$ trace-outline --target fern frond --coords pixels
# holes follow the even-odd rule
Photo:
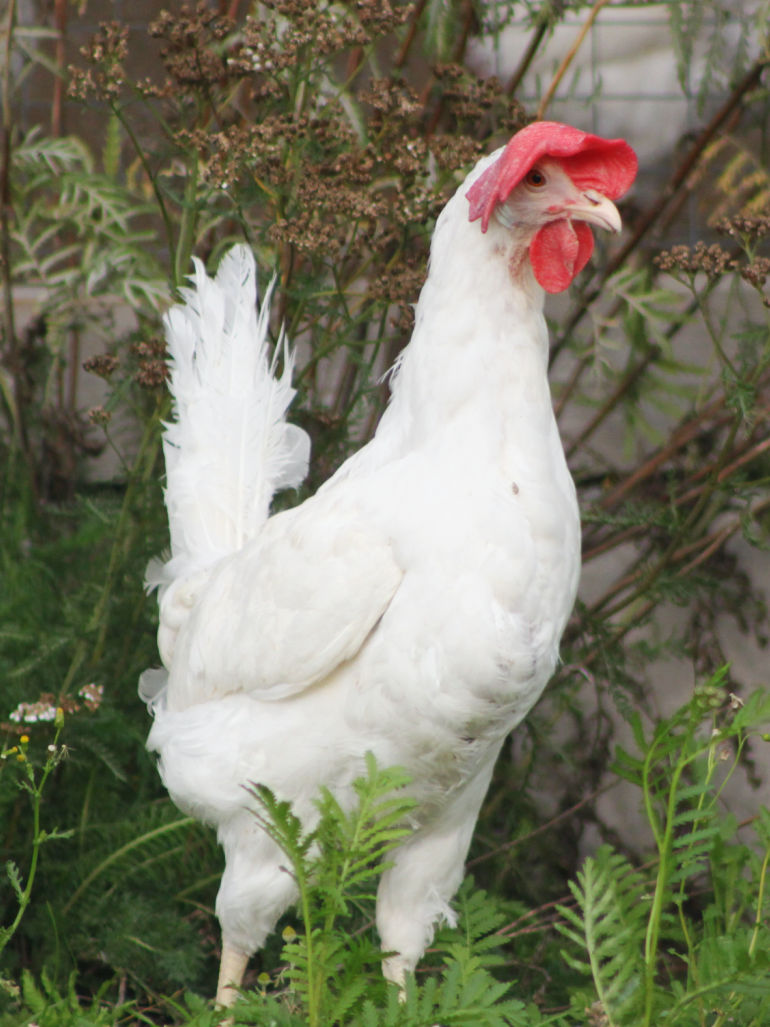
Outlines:
[[[456,928],[447,927],[439,931],[433,946],[444,953],[446,960],[466,961],[470,952],[474,961],[474,969],[490,969],[500,966],[505,960],[500,950],[505,938],[498,932],[507,919],[498,900],[489,895],[485,890],[478,888],[472,878],[468,876],[461,886],[453,903],[458,915],[459,922]]]
[[[563,953],[565,960],[577,971],[590,973],[600,1002],[614,1025],[632,1024],[638,1012],[644,969],[642,946],[644,941],[646,904],[643,900],[646,881],[623,857],[604,845],[594,857],[587,859],[575,882],[570,882],[570,888],[577,902],[578,911],[562,906],[557,908],[567,923],[558,925],[560,932],[585,951],[586,960],[576,958],[568,950]]]
[[[254,814],[263,830],[284,852],[289,858],[295,869],[301,866],[315,840],[312,832],[305,832],[302,823],[292,810],[289,802],[278,799],[270,789],[261,784],[254,784],[246,790],[257,800],[259,807]]]
[[[99,854],[98,862],[83,877],[62,910],[67,913],[101,877],[119,874],[122,878],[127,872],[126,867],[135,866],[138,853],[145,859],[147,853],[161,854],[168,859],[171,844],[168,839],[175,839],[179,832],[199,831],[199,827],[192,817],[179,817],[173,807],[164,804],[149,811],[145,816],[142,830],[138,833],[136,823],[127,822],[122,826],[128,837],[124,844],[115,844],[114,838],[108,854]]]
[[[78,137],[72,136],[55,137],[44,135],[40,126],[35,126],[27,134],[24,139],[14,147],[12,152],[14,171],[29,176],[44,170],[48,173],[59,175],[65,172],[80,171],[91,172],[93,167],[93,160],[87,146]]]
[[[393,847],[410,832],[406,819],[416,803],[404,790],[410,778],[401,768],[379,768],[371,753],[366,753],[366,774],[353,783],[359,804],[347,813],[328,789],[322,789],[316,804],[320,814],[316,837],[321,855],[315,875],[330,901],[326,914],[345,911],[347,898],[368,881],[372,881],[382,872],[382,860]],[[336,860],[330,858],[335,849],[340,854]]]

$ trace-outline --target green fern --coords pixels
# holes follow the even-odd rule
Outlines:
[[[31,1027],[56,1027],[82,1025],[89,1027],[111,1027],[128,1014],[132,1007],[129,1003],[116,1004],[107,1000],[107,987],[102,987],[87,1004],[82,1002],[77,990],[75,975],[70,975],[65,990],[59,990],[46,973],[42,973],[38,983],[29,972],[22,973],[20,992],[27,1014],[22,1018],[12,1013],[0,1014],[0,1027],[20,1027],[27,1024]]]
[[[518,999],[505,998],[510,985],[502,984],[483,971],[477,970],[468,973],[460,963],[451,962],[440,977],[429,977],[419,987],[412,981],[408,982],[403,1000],[392,988],[385,1004],[379,1005],[370,1000],[364,1002],[354,1020],[348,1021],[349,1027],[434,1027],[439,1023],[444,1027],[525,1027],[549,1022],[541,1018]]]
[[[639,716],[632,717],[631,724],[639,756],[619,748],[614,769],[639,788],[656,849],[653,881],[608,846],[589,859],[571,887],[577,908],[559,907],[565,922],[559,929],[577,948],[563,953],[569,965],[591,979],[600,1009],[611,1027],[680,1027],[723,1023],[721,1011],[741,1009],[741,1023],[762,1023],[753,1007],[770,1008],[770,995],[758,983],[769,959],[756,943],[765,905],[764,890],[768,859],[750,858],[742,845],[730,892],[724,891],[696,922],[687,912],[693,881],[701,887],[709,869],[717,882],[721,877],[719,859],[736,828],[730,818],[720,814],[718,799],[736,763],[750,729],[770,719],[770,696],[765,692],[755,694],[742,706],[727,701],[725,668],[696,690],[693,700],[647,733]],[[747,891],[760,898],[751,924],[737,879],[748,871],[755,876]],[[770,853],[770,813],[760,815],[758,832],[766,853]],[[684,978],[671,968],[685,967]]]
[[[504,961],[500,951],[501,939],[499,932],[507,919],[499,901],[495,901],[487,892],[476,885],[472,877],[467,877],[461,886],[453,904],[459,915],[458,928],[443,928],[437,935],[434,947],[445,954],[445,959],[464,961],[471,952],[476,966],[487,970],[500,966]]]
[[[277,800],[263,785],[252,790],[261,807],[257,815],[262,827],[284,851],[289,860],[298,888],[302,932],[288,940],[283,951],[289,963],[287,975],[294,993],[307,1009],[308,1021],[312,1025],[338,1022],[363,996],[362,973],[381,962],[373,942],[359,939],[351,946],[338,926],[338,920],[373,897],[371,886],[382,869],[383,856],[409,832],[404,823],[415,803],[403,790],[409,779],[400,768],[379,769],[370,753],[366,759],[366,775],[353,783],[359,804],[349,814],[326,788],[317,802],[319,820],[315,829],[306,832],[288,803]]]
[[[434,947],[443,957],[443,969],[429,973],[420,986],[410,979],[403,995],[381,977],[381,953],[370,929],[376,880],[387,862],[387,854],[409,831],[406,821],[415,804],[406,791],[408,776],[399,768],[380,769],[368,754],[365,774],[353,784],[358,803],[349,813],[326,788],[318,799],[319,822],[313,830],[306,832],[288,804],[278,800],[263,786],[252,789],[261,807],[257,815],[261,825],[287,855],[299,892],[300,933],[288,929],[282,955],[289,966],[275,978],[278,989],[288,982],[287,1004],[310,1025],[381,1025],[385,1027],[430,1027],[434,1025],[527,1025],[544,1022],[520,1001],[509,996],[511,985],[496,980],[489,971],[500,964],[498,931],[504,918],[490,897],[467,882],[459,894],[460,930],[443,930]],[[351,930],[351,918],[364,918],[357,928]]]
[[[591,976],[602,1007],[614,1025],[635,1024],[644,974],[642,944],[648,904],[645,900],[647,881],[625,859],[604,845],[594,857],[587,859],[576,883],[570,881],[570,888],[577,904],[577,911],[561,905],[558,910],[567,922],[558,926],[560,931],[583,951],[586,958],[577,958],[566,950],[563,956],[572,968]]]
[[[323,788],[318,805],[321,818],[314,837],[322,853],[337,851],[340,865],[334,866],[335,861],[323,859],[318,869],[318,888],[324,896],[326,926],[331,926],[333,916],[347,913],[348,898],[352,893],[373,898],[372,885],[381,872],[383,859],[390,850],[411,832],[404,822],[416,803],[403,791],[410,781],[408,775],[400,768],[379,769],[370,753],[366,754],[366,775],[353,783],[359,803],[353,812],[347,813],[328,789]]]

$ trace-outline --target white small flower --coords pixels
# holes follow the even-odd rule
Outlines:
[[[49,702],[45,701],[39,701],[34,703],[20,702],[16,708],[11,712],[9,716],[11,720],[17,723],[25,723],[29,724],[41,721],[51,721],[55,719],[56,713],[56,707]]]
[[[104,690],[104,686],[92,682],[85,685],[78,691],[78,696],[84,700],[87,708],[91,711],[96,710],[102,702]]]

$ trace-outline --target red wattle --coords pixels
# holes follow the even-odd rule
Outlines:
[[[592,231],[585,222],[563,219],[549,223],[541,228],[533,238],[529,251],[531,264],[537,281],[546,292],[553,293],[564,291],[587,262],[592,254],[594,243]]]

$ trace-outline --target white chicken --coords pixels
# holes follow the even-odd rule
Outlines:
[[[283,856],[249,810],[248,782],[266,784],[310,825],[321,783],[348,805],[368,751],[381,766],[400,765],[410,773],[417,806],[414,832],[395,851],[378,887],[377,918],[386,978],[399,983],[414,969],[440,920],[454,921],[450,903],[461,878],[471,836],[502,741],[535,704],[557,663],[559,642],[576,596],[580,559],[578,506],[555,423],[547,377],[548,339],[542,310],[544,293],[564,290],[592,254],[592,225],[617,232],[621,222],[614,204],[636,177],[636,157],[624,140],[606,140],[557,123],[538,122],[517,133],[506,147],[479,162],[438,219],[412,337],[391,378],[392,396],[374,437],[301,506],[268,517],[273,491],[300,483],[310,450],[305,434],[284,421],[292,397],[290,357],[280,380],[273,377],[266,355],[267,300],[256,320],[254,259],[244,246],[230,251],[212,282],[198,265],[193,287],[166,318],[176,418],[164,435],[172,558],[155,577],[161,585],[159,648],[167,672],[149,671],[141,686],[155,716],[147,746],[159,753],[162,778],[176,805],[215,826],[227,860],[215,908],[223,930],[218,1002],[231,1003],[247,962],[297,895]]]

